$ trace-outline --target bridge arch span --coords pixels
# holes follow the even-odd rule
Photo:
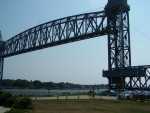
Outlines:
[[[107,34],[107,30],[106,26],[107,22],[104,22],[108,19],[106,19],[104,11],[99,11],[101,12],[96,12],[88,13],[77,15],[67,17],[41,24],[37,26],[31,28],[19,34],[4,42],[3,51],[1,55],[3,58],[12,56],[28,52],[45,48],[55,46],[72,42],[77,41],[83,40],[96,37],[99,36],[105,35]]]

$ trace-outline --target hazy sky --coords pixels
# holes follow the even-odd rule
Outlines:
[[[86,40],[79,42],[72,43],[51,48],[41,50],[12,57],[5,59],[4,72],[4,78],[22,79],[35,80],[47,81],[62,82],[69,82],[85,84],[94,84],[107,83],[107,79],[102,78],[102,70],[107,68],[107,36],[103,36],[94,39]],[[22,31],[39,24],[63,17],[81,13],[96,11],[102,11],[108,0],[0,0],[0,28],[2,31],[3,39],[6,40],[19,33]],[[150,29],[150,0],[128,0],[131,7],[130,15],[131,35],[132,64],[133,65],[146,65],[150,64],[150,33],[149,35]]]

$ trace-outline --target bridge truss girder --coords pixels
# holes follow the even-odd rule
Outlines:
[[[122,68],[114,68],[110,71],[103,71],[103,76],[108,78],[113,79],[110,82],[110,89],[115,90],[119,90],[117,89],[124,90],[146,90],[150,91],[150,65],[146,65],[142,66],[130,66]],[[121,86],[116,87],[116,85],[115,87],[116,82]]]
[[[7,57],[24,53],[45,48],[59,45],[71,42],[83,40],[100,36],[105,35],[107,34],[106,23],[106,18],[103,10],[102,12],[97,12],[89,13],[78,15],[68,17],[56,20],[46,23],[40,25],[32,28],[21,33],[6,41],[4,45],[4,50],[1,57]]]
[[[130,90],[143,90],[144,91],[145,90],[150,91],[150,65],[146,65],[144,66],[134,66],[134,68],[144,69],[146,71],[140,76],[129,76],[125,78],[126,83],[125,88],[125,89]]]

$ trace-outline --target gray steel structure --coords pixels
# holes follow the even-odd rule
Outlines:
[[[131,66],[131,58],[130,37],[129,12],[130,8],[128,4],[127,5],[127,0],[108,0],[108,2],[104,10],[104,11],[88,13],[72,16],[67,17],[45,23],[29,29],[5,41],[0,40],[0,76],[2,81],[3,75],[3,68],[4,58],[10,57],[12,56],[21,54],[49,47],[57,46],[63,44],[69,43],[82,40],[93,38],[100,36],[107,35],[108,37],[108,70],[103,72],[103,76],[108,78],[109,84],[110,89],[122,89],[120,90],[129,89],[138,89],[149,90],[150,88],[149,79],[150,81],[149,70],[150,66]]]

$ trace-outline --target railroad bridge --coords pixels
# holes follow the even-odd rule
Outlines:
[[[103,11],[94,12],[76,15],[63,18],[55,20],[45,23],[39,25],[31,28],[18,34],[11,38],[5,41],[2,40],[2,36],[0,36],[0,73],[1,81],[3,78],[3,69],[4,59],[8,57],[34,51],[37,50],[69,43],[97,37],[107,35],[108,45],[108,70],[103,70],[103,76],[108,78],[109,84],[109,88],[112,89],[127,90],[125,89],[134,90],[132,89],[141,90],[150,90],[150,74],[149,70],[150,66],[149,65],[141,66],[131,66],[131,58],[130,35],[130,28],[129,15],[130,7],[127,2],[127,0],[109,0],[105,7]]]

